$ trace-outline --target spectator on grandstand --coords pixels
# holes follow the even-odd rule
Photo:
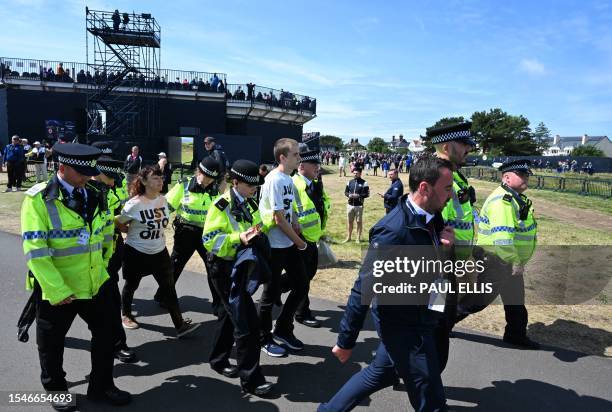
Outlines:
[[[255,84],[254,84],[251,82],[250,81],[247,85],[247,99],[251,101],[254,99],[254,92]]]
[[[57,67],[56,71],[56,75],[61,79],[64,76],[65,72],[64,73],[63,63],[60,62]]]
[[[119,11],[116,9],[113,14],[112,17],[113,25],[113,29],[116,31],[120,30],[119,29],[121,19],[120,16]]]
[[[86,83],[87,81],[86,77],[85,72],[82,68],[77,75],[76,77],[77,83]]]
[[[264,102],[264,98],[261,92],[258,92],[255,98],[256,101],[260,102]]]
[[[123,19],[122,20],[123,26],[123,30],[126,30],[130,20],[129,18],[129,14],[127,13],[123,13],[122,15]]]
[[[182,88],[185,90],[189,90],[190,86],[188,80],[185,78],[182,83]]]
[[[215,90],[219,92],[224,92],[225,90],[225,86],[223,81],[219,79],[218,86],[216,89],[213,86],[213,91]]]
[[[216,73],[215,72],[213,76],[210,80],[211,88],[214,90],[212,91],[216,91],[219,85],[220,80]]]

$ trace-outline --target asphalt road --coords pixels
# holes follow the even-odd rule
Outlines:
[[[206,362],[211,343],[211,326],[214,321],[210,309],[210,296],[206,280],[201,274],[185,273],[180,279],[177,289],[183,311],[195,321],[204,322],[196,336],[188,340],[175,340],[170,316],[150,300],[157,286],[151,276],[143,280],[135,298],[135,309],[142,328],[128,332],[128,343],[136,349],[140,362],[133,364],[115,364],[115,385],[134,394],[133,402],[122,410],[139,411],[194,410],[229,411],[244,410],[267,411],[314,411],[318,404],[329,399],[345,381],[369,362],[372,350],[377,347],[377,339],[369,321],[349,363],[342,366],[330,353],[343,309],[337,303],[312,298],[312,307],[324,326],[319,329],[310,329],[297,324],[295,334],[306,343],[305,349],[286,358],[274,359],[262,354],[261,362],[264,374],[276,384],[274,395],[267,399],[241,395],[238,381],[225,378],[213,372]],[[505,346],[498,338],[460,329],[452,342],[449,364],[443,376],[449,403],[456,411],[591,411],[612,411],[612,360],[548,347],[540,351],[522,351]],[[0,294],[3,309],[0,313],[0,410],[17,411],[49,410],[50,406],[8,406],[8,392],[38,391],[42,389],[39,379],[40,369],[35,342],[35,325],[31,330],[31,337],[28,343],[17,342],[15,324],[29,295],[24,289],[25,264],[20,237],[0,232],[0,273],[3,283]],[[89,332],[84,322],[77,318],[67,336],[64,366],[72,392],[76,394],[80,410],[109,410],[86,400],[86,377],[90,369],[89,348]],[[411,410],[404,389],[400,386],[377,392],[356,409],[383,411]]]

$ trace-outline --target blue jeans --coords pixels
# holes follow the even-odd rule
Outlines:
[[[350,411],[364,399],[377,391],[394,384],[400,377],[403,381],[411,404],[416,412],[439,412],[447,410],[445,396],[441,378],[435,342],[431,328],[407,327],[398,328],[397,325],[386,325],[382,322],[379,329],[382,340],[377,349],[375,358],[370,365],[353,376],[336,394],[329,402],[320,405],[318,412],[331,412]]]

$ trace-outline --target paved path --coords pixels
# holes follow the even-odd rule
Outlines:
[[[276,394],[269,399],[241,396],[238,381],[225,378],[212,372],[206,361],[210,347],[212,318],[207,283],[201,274],[185,273],[180,279],[178,286],[181,306],[189,317],[204,324],[192,340],[174,340],[170,317],[150,301],[156,286],[152,277],[145,278],[136,294],[135,305],[142,328],[128,332],[128,343],[137,350],[141,362],[132,365],[116,364],[115,373],[117,386],[135,394],[132,404],[121,410],[158,411],[176,410],[187,411],[233,411],[244,410],[267,411],[314,411],[318,404],[330,398],[343,383],[370,360],[370,354],[378,343],[369,321],[350,362],[343,366],[331,356],[330,348],[333,344],[342,308],[333,302],[313,298],[313,307],[324,326],[319,329],[310,329],[297,324],[296,335],[306,343],[305,349],[286,358],[274,359],[262,354],[263,372],[276,384]],[[539,351],[521,351],[506,347],[497,338],[462,330],[452,342],[450,362],[443,377],[450,406],[456,411],[582,411],[612,411],[612,360],[549,348]],[[0,392],[3,398],[0,410],[47,410],[51,408],[7,408],[7,391],[41,390],[34,329],[29,343],[17,342],[15,324],[28,295],[23,289],[25,266],[20,237],[0,232],[0,271],[3,282],[0,294],[3,309],[0,314]],[[77,394],[80,410],[109,410],[89,403],[83,395],[86,391],[86,375],[90,368],[88,331],[84,323],[77,317],[67,337],[64,367],[73,392]],[[399,386],[376,393],[355,410],[397,411],[410,409],[405,391]]]

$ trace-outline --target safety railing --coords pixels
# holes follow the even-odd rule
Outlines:
[[[597,196],[608,198],[612,198],[612,180],[599,179],[590,177],[586,178],[557,176],[541,175],[534,175],[530,177],[530,188],[580,194],[580,195]],[[467,177],[482,180],[497,182],[501,181],[501,172],[494,168],[476,167],[466,167],[461,169],[462,173]]]
[[[95,71],[85,63],[0,57],[0,80],[35,80],[47,82],[57,82],[91,84],[105,84],[113,82],[119,74],[119,69],[116,67]],[[222,73],[177,70],[173,69],[161,69],[159,75],[131,73],[122,79],[120,86],[135,86],[173,90],[198,91],[225,93],[226,74]]]
[[[265,105],[268,107],[272,107],[303,112],[309,112],[316,115],[316,99],[306,96],[296,94],[291,92],[264,87],[251,84],[227,84],[226,98],[230,101],[256,103]]]

